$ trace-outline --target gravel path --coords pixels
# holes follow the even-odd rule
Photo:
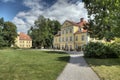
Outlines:
[[[70,53],[70,58],[71,56],[70,61],[66,66],[62,73],[58,76],[57,80],[100,80],[93,70],[90,68],[86,62],[83,57],[83,53],[82,52],[78,54],[77,52],[71,52],[73,53],[69,52],[67,53]]]

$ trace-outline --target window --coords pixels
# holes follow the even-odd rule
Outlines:
[[[70,45],[70,51],[72,49],[72,45]]]
[[[64,49],[64,45],[62,45],[62,49]]]
[[[68,30],[66,30],[66,34],[68,34]]]
[[[78,37],[77,35],[75,40],[78,41]]]
[[[83,42],[84,40],[84,36],[83,34],[81,39],[82,39]]]
[[[62,39],[63,43],[64,41],[64,36]]]
[[[70,30],[70,33],[72,33],[72,27]]]
[[[78,49],[78,45],[76,43],[76,49]]]
[[[70,41],[72,41],[72,35],[70,38]]]
[[[59,42],[61,42],[60,38],[59,37]]]
[[[66,41],[68,41],[68,37],[66,37]]]
[[[64,30],[64,35],[66,32],[66,30]]]
[[[62,34],[64,34],[64,30],[63,29]]]

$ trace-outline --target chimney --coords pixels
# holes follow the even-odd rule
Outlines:
[[[84,18],[80,18],[80,22],[83,22],[84,20]]]

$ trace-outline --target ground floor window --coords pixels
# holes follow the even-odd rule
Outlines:
[[[78,45],[76,43],[75,48],[78,49]]]
[[[64,45],[62,45],[62,49],[64,49]]]

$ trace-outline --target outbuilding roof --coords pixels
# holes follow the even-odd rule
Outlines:
[[[19,39],[22,40],[32,40],[30,36],[22,32],[20,32],[19,35]]]

